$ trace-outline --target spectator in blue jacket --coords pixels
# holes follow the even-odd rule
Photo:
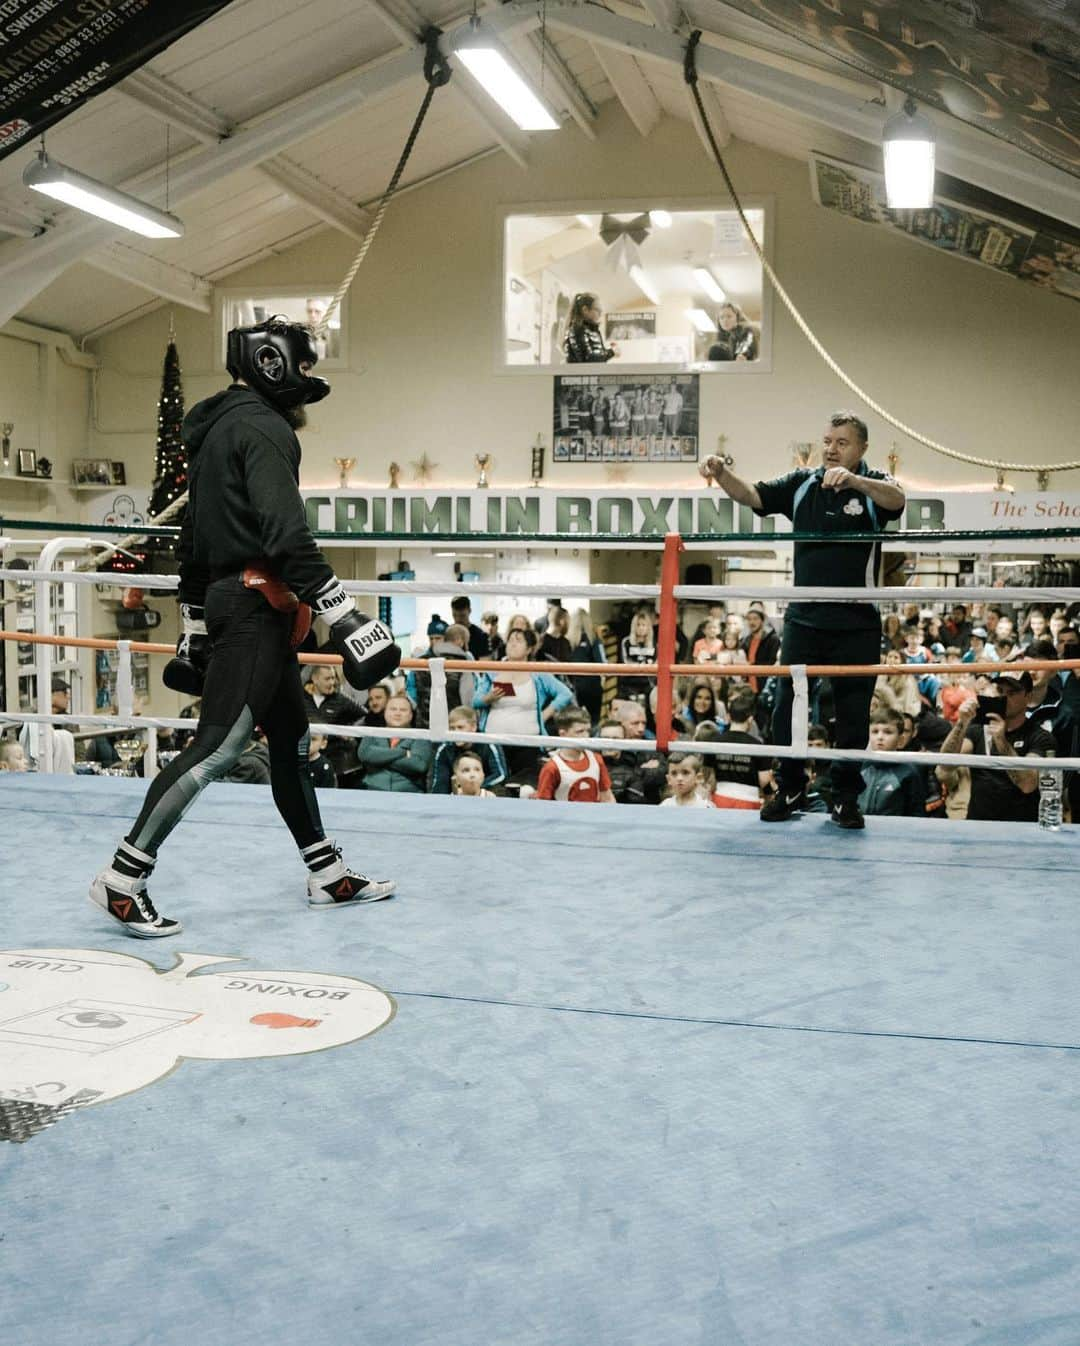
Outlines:
[[[392,737],[386,738],[364,737],[361,742],[359,757],[364,771],[363,786],[366,790],[424,793],[433,755],[431,744],[425,740]],[[391,729],[412,727],[414,706],[404,694],[390,696],[385,709],[386,728]]]
[[[926,787],[920,772],[915,766],[905,763],[864,762],[861,768],[865,784],[859,796],[859,806],[866,816],[926,817]],[[869,747],[872,752],[898,752],[904,718],[896,711],[881,708],[870,716]]]
[[[430,793],[448,795],[452,793],[453,766],[458,756],[466,752],[478,757],[484,769],[483,788],[491,791],[504,782],[507,775],[507,767],[503,749],[497,744],[477,743],[461,740],[440,743],[435,749],[430,786]],[[477,731],[478,719],[476,710],[470,706],[458,706],[449,712],[448,722],[451,732],[470,733]]]

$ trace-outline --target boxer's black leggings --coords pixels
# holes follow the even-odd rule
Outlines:
[[[318,806],[306,769],[309,735],[296,654],[290,648],[293,614],[276,612],[258,590],[248,590],[237,575],[210,584],[205,601],[206,624],[212,647],[195,739],[151,783],[141,811],[126,841],[152,857],[206,785],[226,774],[247,746],[256,725],[265,733],[269,747],[272,793],[276,806],[300,849],[325,838]]]

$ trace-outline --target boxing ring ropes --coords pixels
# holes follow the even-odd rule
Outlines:
[[[698,754],[803,759],[808,756],[809,699],[810,679],[825,677],[1001,672],[1002,662],[875,665],[728,665],[714,675],[708,665],[675,662],[677,607],[679,601],[757,600],[815,602],[868,601],[965,603],[984,601],[1065,604],[1080,600],[1080,588],[906,586],[849,588],[743,585],[682,585],[677,582],[683,540],[677,533],[665,536],[659,585],[560,585],[564,598],[647,601],[657,605],[659,626],[655,664],[544,663],[543,671],[559,676],[657,678],[656,740],[621,740],[620,752],[666,752],[672,744],[671,728],[674,680],[680,677],[722,676],[791,677],[793,684],[792,745],[693,742],[693,751]],[[39,771],[52,772],[52,727],[85,726],[145,732],[144,775],[156,774],[156,728],[191,729],[197,720],[135,714],[131,656],[135,652],[172,657],[174,644],[52,635],[0,629],[0,640],[35,645],[39,708],[37,712],[3,712],[2,723],[41,723],[44,732]],[[56,646],[117,651],[117,714],[54,714],[50,709],[52,651]],[[428,670],[432,680],[429,727],[407,729],[312,723],[312,731],[340,738],[406,738],[440,742],[450,738],[446,672],[537,671],[536,662],[403,657],[400,670]],[[62,550],[87,546],[82,538],[55,538],[43,547],[41,569],[0,569],[0,579],[35,582],[35,614],[48,611],[50,585],[74,583],[175,591],[180,580],[174,575],[127,575],[52,569]],[[907,762],[923,766],[972,766],[971,757],[953,753],[824,749],[816,746],[812,755],[819,761]],[[354,596],[468,595],[477,585],[428,581],[346,581],[343,587]],[[454,730],[453,740],[551,749],[553,735],[505,735]],[[484,583],[484,596],[546,597],[551,586]],[[1080,757],[1024,757],[1025,770],[1080,771]],[[1080,670],[1080,660],[1023,660],[1026,672]],[[1015,758],[980,756],[979,769],[1015,770]],[[341,666],[339,655],[301,653],[300,663]],[[611,747],[610,739],[575,738],[575,746],[602,751]],[[934,534],[934,540],[946,540],[951,534]]]

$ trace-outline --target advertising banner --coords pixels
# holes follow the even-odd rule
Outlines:
[[[132,73],[173,42],[223,8],[230,0],[190,0],[180,5],[173,0],[0,0],[0,159],[30,141],[96,95]]]

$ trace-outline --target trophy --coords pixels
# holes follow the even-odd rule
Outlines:
[[[399,480],[401,469],[400,465],[396,462],[391,462],[388,467],[389,477],[388,488],[394,490],[400,489]]]
[[[135,765],[146,750],[146,744],[141,736],[133,736],[117,739],[114,745],[122,765],[124,775],[135,775]]]
[[[478,489],[488,488],[489,484],[487,476],[487,470],[492,464],[493,460],[491,455],[486,453],[477,453],[474,457],[474,463],[480,474],[476,484]]]
[[[356,464],[356,459],[352,457],[335,457],[334,460],[339,469],[339,483],[341,488],[347,488],[348,484],[347,477],[349,472]]]
[[[545,447],[542,433],[538,433],[535,444],[531,447],[531,462],[532,486],[538,489],[544,470]]]
[[[10,464],[11,436],[14,429],[14,423],[2,423],[0,426],[0,450],[2,450],[2,466],[6,469]]]

